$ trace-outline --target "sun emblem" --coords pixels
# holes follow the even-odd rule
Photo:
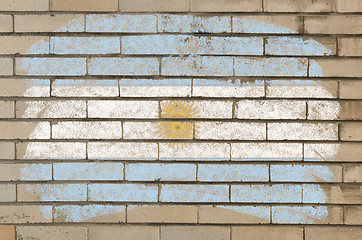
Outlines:
[[[192,139],[195,127],[195,123],[194,123],[186,120],[191,118],[196,118],[198,115],[198,111],[194,104],[189,102],[183,101],[165,101],[161,103],[161,118],[174,119],[183,118],[187,121],[172,121],[173,120],[168,121],[160,122],[158,132],[159,136],[164,139]],[[177,148],[181,147],[185,145],[185,143],[171,143],[170,145]]]

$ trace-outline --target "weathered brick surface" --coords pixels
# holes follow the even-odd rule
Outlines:
[[[26,2],[19,0],[4,0],[0,3],[0,7],[1,11],[48,11],[49,9],[49,0],[36,0],[24,1]]]
[[[121,11],[128,12],[187,12],[189,9],[189,1],[187,0],[170,0],[166,1],[146,0],[137,0],[133,1],[129,0],[119,0],[119,6]]]
[[[358,0],[337,0],[336,3],[336,7],[338,12],[348,12],[352,13],[354,12],[359,13],[357,12],[362,12],[362,3]]]
[[[114,240],[119,239],[120,235],[125,240],[131,240],[135,239],[146,240],[159,240],[159,227],[151,226],[90,226],[89,229],[89,240],[100,240],[106,237],[110,240]]]
[[[118,9],[118,0],[108,0],[100,2],[96,0],[80,0],[76,2],[69,0],[49,0],[50,2],[50,10],[53,11],[106,11],[110,11],[108,12],[117,11]]]
[[[362,139],[362,124],[360,123],[352,123],[348,124],[341,124],[341,131],[340,129],[341,137],[340,135],[341,140],[348,141],[361,141]]]
[[[333,12],[334,10],[334,0],[301,0],[297,1],[291,0],[268,0],[264,1],[264,10],[268,12]]]
[[[46,227],[26,226],[22,226],[18,228],[17,229],[17,233],[18,239],[34,239],[45,240],[47,239],[52,240],[69,239],[73,239],[86,240],[87,238],[87,228],[83,226],[54,226]]]
[[[265,240],[303,240],[303,228],[299,227],[278,227],[274,226],[272,227],[256,226],[252,226],[248,227],[244,226],[242,227],[232,227],[231,232],[232,230],[232,240],[237,240],[241,239],[250,240],[256,239]]]
[[[361,56],[362,54],[362,39],[360,38],[342,38],[338,39],[338,44],[339,50],[338,54],[341,56]]]
[[[0,31],[3,32],[12,32],[13,30],[13,19],[11,15],[0,15]]]
[[[306,228],[305,233],[306,240],[318,240],[316,239],[325,240],[337,240],[347,238],[352,240],[356,240],[361,238],[362,236],[362,232],[361,228],[357,227],[352,228],[350,227],[310,227]]]
[[[225,0],[219,1],[215,0],[209,1],[211,0],[191,0],[190,10],[196,12],[219,12],[223,11],[228,12],[258,12],[262,11],[262,1],[260,0],[249,0],[231,1]]]
[[[353,15],[350,16],[346,15],[332,15],[330,16],[309,16],[305,17],[304,26],[305,33],[324,34],[360,34],[362,25],[361,20],[361,16]]]
[[[340,88],[339,92],[340,98],[345,99],[362,99],[362,82],[358,81],[350,81],[346,80],[348,81],[341,81],[340,84]]]

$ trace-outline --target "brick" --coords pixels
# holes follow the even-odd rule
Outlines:
[[[14,184],[1,184],[0,187],[0,202],[15,202],[16,200],[16,185]]]
[[[68,101],[18,101],[16,105],[16,114],[17,118],[86,118],[86,101],[70,100]]]
[[[142,33],[157,33],[157,15],[129,15],[107,14],[92,14],[90,15],[86,15],[86,32],[117,32]]]
[[[355,143],[343,143],[339,144],[305,144],[304,153],[305,161],[334,161],[353,162],[357,162],[362,160],[361,156],[362,152],[361,144]]]
[[[113,122],[109,121],[101,122],[84,122],[70,121],[68,122],[56,122],[52,123],[52,138],[55,139],[122,139],[122,122]]]
[[[118,223],[125,222],[125,215],[126,207],[118,205],[97,205],[94,204],[90,205],[70,205],[54,206],[54,222],[60,223],[61,222],[72,222],[70,223],[79,222],[85,222]]]
[[[268,55],[288,55],[311,56],[315,55],[320,56],[336,55],[336,40],[332,38],[313,38],[287,37],[266,37],[265,54]]]
[[[195,139],[207,139],[228,140],[266,140],[266,125],[263,123],[255,123],[233,122],[196,122],[196,128]]]
[[[304,0],[300,1],[290,0],[277,0],[279,1],[271,0],[266,0],[264,3],[264,11],[269,12],[324,12],[334,12],[334,1],[328,0]]]
[[[305,33],[312,34],[361,34],[362,25],[361,16],[353,15],[334,15],[332,16],[309,16],[305,17],[304,24],[304,29]]]
[[[274,100],[243,100],[238,102],[237,107],[237,118],[242,119],[306,119],[306,103],[303,101]]]
[[[0,122],[0,139],[50,139],[50,123],[48,122],[8,122],[2,121],[4,122]]]
[[[269,140],[338,140],[338,128],[337,124],[321,123],[268,123],[268,130],[267,132]]]
[[[333,81],[325,80],[321,81],[319,80],[270,80],[266,82],[266,97],[271,98],[337,98],[337,88],[338,84],[337,81]]]
[[[118,9],[118,0],[107,0],[100,2],[96,0],[79,0],[75,2],[71,0],[50,0],[50,10],[53,11],[117,11]]]
[[[156,160],[158,156],[158,148],[156,143],[139,143],[135,142],[113,143],[102,142],[96,143],[88,143],[88,159],[97,159],[120,160]]]
[[[362,12],[362,5],[360,1],[358,0],[336,0],[336,8],[337,12]]]
[[[14,118],[15,116],[15,102],[13,101],[0,101],[0,110],[1,108],[0,118]]]
[[[87,80],[65,79],[57,79],[52,82],[52,87],[51,91],[52,96],[61,97],[115,97],[119,96],[118,85],[117,80],[91,80],[85,79]]]
[[[8,76],[9,75],[13,75],[13,59],[9,58],[0,58],[0,75]]]
[[[162,202],[229,202],[229,185],[196,185],[174,184],[172,185],[161,185],[160,200]]]
[[[277,184],[272,185],[231,185],[231,202],[242,202],[247,203],[251,202],[256,203],[302,203],[302,187],[299,185],[293,185],[283,184],[285,185]]]
[[[2,240],[14,240],[16,236],[15,231],[15,226],[11,225],[0,225],[0,231],[2,235]]]
[[[123,170],[124,168],[122,163],[111,163],[105,162],[103,163],[54,163],[53,168],[54,180],[123,180]]]
[[[125,171],[125,179],[131,181],[196,181],[196,165],[192,164],[165,164],[147,163],[141,164],[127,164]]]
[[[6,160],[10,160],[15,159],[15,144],[10,142],[1,142],[0,145],[0,158]]]
[[[342,80],[344,81],[340,81],[339,95],[341,99],[362,99],[362,82],[357,80]]]
[[[362,77],[362,71],[359,67],[362,63],[362,59],[315,59],[310,61],[309,76],[314,77]]]
[[[347,206],[346,205],[344,215],[345,213],[345,219],[344,223],[347,224],[356,225],[360,225],[362,224],[362,220],[360,216],[361,216],[362,212],[362,207],[358,206]],[[362,237],[362,234],[361,235]]]
[[[121,235],[123,240],[132,240],[136,239],[141,240],[159,240],[159,227],[153,226],[129,226],[131,225],[125,226],[104,226],[98,225],[100,226],[89,226],[89,240],[102,240],[105,236],[109,240],[118,240]]]
[[[184,148],[176,148],[171,145],[167,143],[159,143],[159,160],[174,160],[179,161],[177,160],[194,161],[222,161],[230,159],[230,149],[229,144],[225,143],[191,143],[185,144]]]
[[[228,224],[232,223],[241,224],[251,224],[270,223],[270,208],[266,206],[247,206],[223,205],[221,206],[199,206],[199,223],[215,224],[213,223],[222,224]]]
[[[119,2],[120,10],[124,12],[187,12],[189,9],[189,1],[185,0],[170,0],[166,1],[146,0],[135,0],[131,1],[129,0],[120,0]]]
[[[270,169],[271,181],[280,182],[342,182],[342,166],[336,166],[332,165],[328,166],[322,165],[273,165]]]
[[[50,80],[44,79],[28,79],[2,78],[4,79],[0,79],[0,83],[1,87],[0,92],[0,96],[7,97],[49,97],[50,95]]]
[[[158,32],[177,33],[231,33],[231,18],[228,16],[204,16],[182,15],[160,15],[158,19]]]
[[[120,90],[120,96],[123,97],[187,97],[191,96],[191,79],[122,79],[119,80]]]
[[[199,240],[203,239],[216,240],[230,239],[230,228],[225,226],[226,227],[220,226],[161,226],[161,240],[173,239],[174,240],[186,240],[184,239],[193,240]]]
[[[50,53],[57,54],[105,54],[120,53],[120,37],[50,37]]]
[[[48,11],[49,9],[49,0],[32,0],[24,2],[25,1],[17,0],[4,0],[0,3],[0,7],[1,11]]]
[[[192,96],[199,97],[215,97],[228,98],[232,97],[239,98],[245,97],[252,98],[259,98],[265,96],[265,92],[264,81],[257,80],[255,81],[251,81],[239,79],[232,79],[228,80],[220,79],[193,79]]]
[[[362,229],[359,227],[351,228],[353,227],[338,227],[332,226],[334,227],[307,227],[305,231],[306,240],[334,240],[343,239],[345,238],[351,240],[357,240],[361,238],[362,236]]]
[[[344,182],[362,182],[362,166],[360,165],[347,165],[349,166],[344,166],[344,173],[343,171],[344,177]]]
[[[197,223],[197,217],[198,207],[194,206],[172,205],[128,205],[127,210],[127,222],[130,223]]]
[[[193,57],[166,57],[162,58],[161,75],[166,76],[233,76],[233,59],[230,57],[222,57],[198,56]]]
[[[273,143],[267,142],[269,143],[231,143],[231,160],[238,161],[252,161],[250,160],[257,161],[298,161],[302,160],[303,152],[302,148],[303,148],[302,144],[298,143]]]
[[[49,54],[49,37],[27,36],[1,36],[0,39],[0,53],[3,54]]]
[[[198,164],[198,181],[220,182],[218,181],[225,182],[246,182],[250,181],[263,182],[267,182],[269,179],[269,167],[266,165],[244,165],[234,164],[230,165],[210,164]]]
[[[339,38],[338,41],[338,55],[341,56],[362,56],[362,39],[360,38]],[[361,6],[361,11],[362,9],[362,4]]]
[[[87,226],[18,226],[17,229],[17,235],[18,239],[28,239],[49,240],[72,239],[87,240]]]
[[[223,1],[211,0],[213,1],[207,0],[192,0],[191,3],[190,10],[193,12],[261,12],[262,10],[262,1],[258,0],[251,0],[233,1],[221,0]]]
[[[272,209],[272,222],[278,224],[343,224],[343,211],[342,207],[336,206],[273,206]]]
[[[0,15],[0,32],[12,32],[13,30],[13,19],[11,15]]]
[[[32,142],[30,143],[18,143],[16,147],[17,147],[17,156],[16,154],[17,159],[75,159],[86,159],[86,143],[73,143],[69,142],[65,143],[59,142]]]
[[[362,124],[360,123],[345,123],[340,125],[340,139],[343,141],[362,141]]]
[[[159,61],[155,58],[90,58],[88,66],[88,73],[91,75],[131,75],[129,76],[138,75],[159,75]]]
[[[246,16],[248,17],[240,16],[233,16],[233,28],[232,32],[237,33],[260,33],[283,34],[300,33],[303,31],[302,22],[302,18],[298,16],[282,15],[275,15],[271,16]]]
[[[84,20],[84,16],[77,14],[56,14],[52,15],[15,15],[14,21],[15,32],[84,32],[85,25]]]
[[[291,76],[295,77],[300,76],[307,76],[307,68],[308,63],[307,59],[303,58],[266,58],[244,57],[235,58],[235,66],[234,64],[235,72],[235,76]]]
[[[236,240],[240,239],[247,240],[256,240],[254,239],[263,240],[303,240],[303,228],[299,227],[269,226],[240,226],[231,228],[232,234],[232,240]]]
[[[16,224],[16,223],[20,224],[25,223],[52,223],[52,206],[30,205],[2,205],[0,208],[0,213],[1,223],[6,223],[4,224],[11,223]]]
[[[0,164],[0,181],[43,181],[52,180],[52,165],[50,164]]]
[[[316,120],[334,120],[338,118],[339,118],[341,107],[340,103],[335,101],[309,101],[307,102],[308,106],[308,114],[307,118],[309,119]]]
[[[90,184],[88,187],[88,195],[89,201],[100,201],[98,202],[107,201],[113,201],[120,202],[118,201],[133,202],[157,202],[158,194],[158,186],[154,185],[134,184]]]
[[[342,204],[361,204],[362,200],[362,187],[357,185],[341,185],[337,186],[333,185],[303,185],[303,202],[308,203],[319,203]],[[321,198],[315,197],[319,195],[325,197]]]

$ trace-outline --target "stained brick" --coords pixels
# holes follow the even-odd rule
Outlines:
[[[309,76],[314,77],[362,77],[362,71],[359,67],[362,63],[362,59],[315,59],[310,61]]]
[[[48,122],[8,122],[2,121],[4,122],[0,122],[0,139],[50,139],[50,123]]]
[[[362,12],[362,3],[358,0],[336,0],[336,7],[337,12]]]
[[[50,164],[0,164],[0,181],[47,181],[52,180],[52,165]]]
[[[349,166],[344,166],[344,182],[362,182],[362,165],[347,165]]]
[[[269,12],[318,12],[316,13],[323,12],[333,12],[334,10],[334,4],[335,4],[334,0],[297,0],[299,1],[291,0],[265,0],[264,5],[264,11]]]
[[[17,229],[17,233],[18,239],[28,239],[49,240],[68,239],[87,240],[87,227],[83,226],[18,226]]]
[[[362,145],[357,143],[341,143],[337,144],[305,144],[304,149],[304,157],[306,161],[333,161],[354,162],[361,161]]]
[[[338,55],[343,56],[362,56],[362,39],[360,38],[339,38],[338,41]],[[361,6],[361,11],[362,9],[362,4]]]
[[[1,36],[0,39],[0,53],[3,54],[49,54],[49,38],[47,37],[31,36]]]
[[[346,206],[345,209],[345,224],[358,225],[362,225],[362,220],[360,216],[361,216],[362,212],[362,207],[358,206]],[[362,237],[362,232],[361,235]]]
[[[362,141],[362,124],[360,123],[345,123],[340,125],[340,139],[344,141]]]
[[[338,186],[328,185],[303,185],[303,203],[321,203],[344,204],[362,204],[362,187],[357,185],[342,185]],[[325,196],[323,197],[317,197],[315,196]]]
[[[44,79],[24,79],[6,78],[2,78],[4,79],[0,79],[0,83],[1,87],[0,92],[0,96],[7,97],[49,97],[50,93],[50,80]]]
[[[118,10],[118,0],[105,0],[101,2],[97,0],[79,0],[75,2],[71,0],[50,0],[50,10],[53,11],[111,11],[109,12]]]
[[[312,34],[361,34],[362,25],[361,16],[353,15],[347,16],[349,15],[333,15],[329,16],[306,16],[304,23],[304,29],[305,33]]]
[[[193,12],[261,12],[262,10],[262,1],[260,0],[249,0],[233,1],[221,0],[223,1],[217,0],[191,0],[191,4],[190,9]]]
[[[44,205],[26,205],[21,206],[17,205],[0,205],[0,211],[1,223],[5,224],[8,223],[16,224],[17,223],[21,224],[22,223],[52,223],[52,207]]]

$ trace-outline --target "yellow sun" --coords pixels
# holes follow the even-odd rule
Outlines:
[[[158,132],[159,136],[165,139],[192,139],[194,130],[194,124],[186,119],[195,118],[199,115],[196,107],[192,103],[184,101],[166,101],[161,103],[161,118],[176,119],[181,118],[187,121],[171,121],[160,122]],[[170,145],[174,146],[179,147],[184,145],[184,143],[175,143]]]

